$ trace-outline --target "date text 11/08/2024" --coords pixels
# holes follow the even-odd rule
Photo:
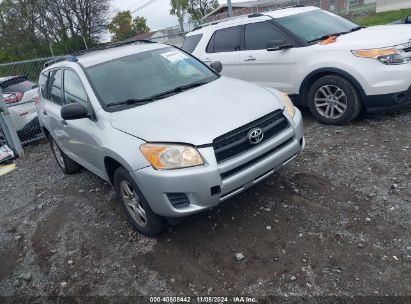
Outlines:
[[[240,296],[226,297],[203,296],[191,297],[186,297],[182,296],[176,297],[169,297],[150,297],[150,303],[257,303],[257,299],[253,297]]]

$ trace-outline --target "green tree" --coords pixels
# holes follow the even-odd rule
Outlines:
[[[181,32],[184,32],[184,23],[185,17],[188,12],[189,7],[189,0],[171,0],[170,3],[171,9],[169,14],[177,16]]]
[[[135,35],[138,35],[150,32],[150,28],[147,25],[147,20],[146,18],[137,16],[134,20],[133,23],[133,30],[135,33]]]
[[[190,16],[190,20],[194,22],[195,23],[201,23],[203,17],[215,9],[219,7],[219,3],[218,0],[190,0],[190,4],[188,10],[188,12]]]
[[[118,12],[111,22],[108,26],[108,28],[109,32],[113,34],[113,40],[115,41],[119,41],[127,39],[135,35],[135,32],[133,28],[133,19],[130,11],[121,11],[123,12]]]
[[[113,34],[113,41],[121,41],[133,37],[133,36],[143,34],[149,32],[150,30],[146,23],[147,22],[146,18],[142,17],[136,17],[134,20],[130,11],[122,11],[116,15],[108,26],[109,32]]]
[[[97,44],[101,36],[106,31],[110,6],[110,0],[0,0],[0,62],[4,62],[42,57],[54,55],[59,55],[77,51]]]

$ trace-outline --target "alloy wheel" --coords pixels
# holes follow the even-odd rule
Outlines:
[[[147,217],[146,212],[141,202],[140,198],[129,182],[125,180],[123,180],[120,185],[120,189],[121,197],[129,213],[139,226],[144,227],[147,225]]]
[[[337,86],[333,85],[324,85],[318,89],[314,97],[314,104],[319,114],[329,119],[337,119],[341,117],[346,111],[348,106],[348,102],[347,97],[345,93],[342,89]]]
[[[62,168],[66,168],[65,167],[64,161],[62,153],[60,149],[57,145],[53,139],[51,142],[53,151],[57,161]]]

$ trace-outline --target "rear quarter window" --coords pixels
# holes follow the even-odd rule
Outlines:
[[[199,43],[203,35],[201,34],[196,34],[198,35],[187,36],[184,41],[182,47],[182,49],[186,51],[187,52],[192,53],[195,49]]]

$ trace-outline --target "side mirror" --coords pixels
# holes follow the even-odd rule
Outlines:
[[[215,61],[211,63],[210,66],[210,67],[218,73],[222,73],[220,72],[223,70],[223,66],[221,62],[219,61]]]
[[[285,39],[280,39],[282,40],[277,40],[269,41],[267,44],[267,51],[276,51],[288,49],[295,47],[291,44],[286,42]]]
[[[77,103],[71,103],[73,104],[68,104],[63,106],[61,109],[61,115],[62,119],[67,120],[73,120],[85,118],[88,118],[89,116],[87,108],[81,104]]]

